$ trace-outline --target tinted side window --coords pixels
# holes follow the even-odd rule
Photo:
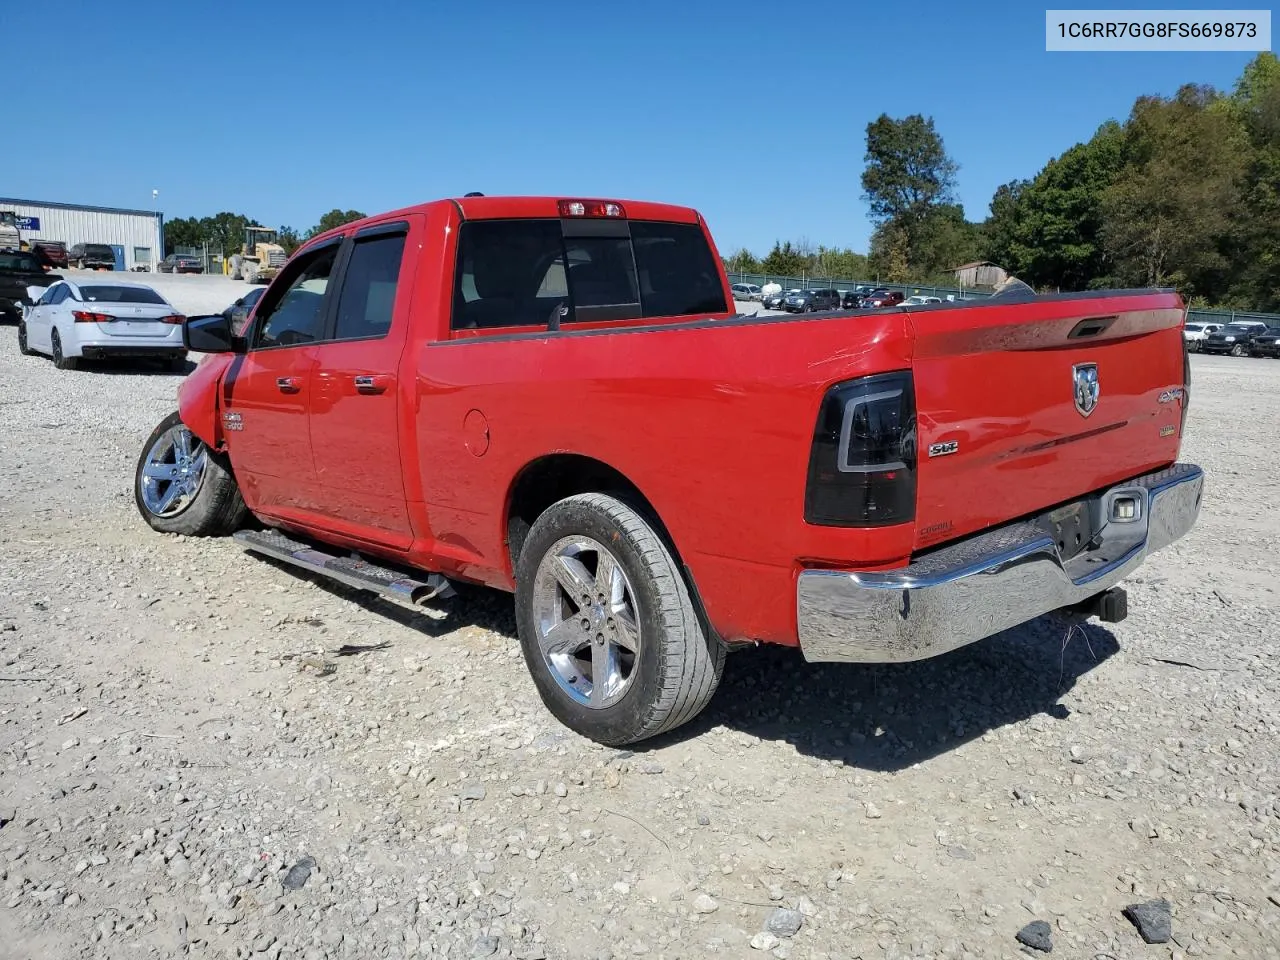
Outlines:
[[[303,344],[316,341],[321,337],[323,328],[323,306],[329,279],[339,248],[336,244],[314,254],[303,263],[301,270],[275,303],[264,303],[265,309],[258,310],[254,346],[259,348]]]
[[[727,306],[719,272],[702,229],[696,224],[633,221],[630,227],[644,317],[653,317],[726,312]]]
[[[551,315],[566,299],[561,231],[558,220],[467,221],[460,228],[452,323],[455,330],[527,325],[546,326]]]
[[[390,330],[400,267],[406,238],[403,234],[378,237],[356,242],[346,269],[339,300],[335,336],[337,340],[385,336]]]

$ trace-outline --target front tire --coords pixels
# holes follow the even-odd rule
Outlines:
[[[544,704],[565,726],[594,741],[611,746],[631,744],[668,731],[692,719],[706,706],[720,683],[726,649],[704,632],[680,570],[666,545],[642,515],[614,496],[589,492],[554,503],[532,525],[517,562],[516,619],[524,657]]]
[[[145,521],[156,531],[194,536],[225,536],[242,526],[249,515],[226,458],[210,449],[183,424],[177,411],[161,422],[145,443],[135,471],[135,502]]]
[[[1242,344],[1235,344],[1231,350],[1231,355],[1234,357],[1242,357],[1246,356],[1246,347]]]

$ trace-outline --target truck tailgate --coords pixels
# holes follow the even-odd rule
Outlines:
[[[915,338],[912,364],[917,408],[918,477],[915,546],[921,549],[1083,497],[1096,490],[1173,463],[1180,444],[1184,391],[1183,304],[1175,293],[1142,292],[985,305],[979,309],[929,308],[910,312]]]

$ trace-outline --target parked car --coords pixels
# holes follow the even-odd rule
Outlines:
[[[797,294],[801,292],[798,288],[793,288],[789,290],[780,290],[764,296],[762,300],[762,306],[767,309],[776,310],[780,310],[784,309],[784,303],[787,297],[793,294]]]
[[[157,272],[178,274],[183,273],[199,274],[204,272],[204,266],[201,260],[196,256],[184,254],[170,254],[157,264]]]
[[[902,300],[901,306],[920,306],[937,303],[942,303],[941,298],[933,296],[917,295],[913,295]]]
[[[1210,334],[1218,332],[1224,324],[1191,322],[1185,324],[1183,335],[1188,348],[1193,352],[1199,352],[1204,341]]]
[[[1280,327],[1270,327],[1261,333],[1254,335],[1249,344],[1249,355],[1256,357],[1280,358]]]
[[[872,292],[861,300],[859,307],[863,309],[872,309],[899,305],[904,299],[904,293],[881,289]]]
[[[82,358],[136,357],[164,360],[175,369],[185,369],[187,352],[182,337],[184,317],[154,289],[141,284],[123,281],[79,282],[62,279],[49,287],[36,304],[28,309],[18,331],[19,350],[24,354],[40,353],[50,355],[58,369],[75,369]]]
[[[1248,356],[1251,339],[1255,336],[1264,333],[1267,329],[1266,323],[1259,321],[1238,321],[1228,324],[1218,331],[1205,337],[1200,346],[1202,352],[1212,354],[1228,354],[1238,357]]]
[[[791,312],[810,312],[839,309],[841,305],[841,299],[839,293],[833,288],[819,288],[802,291],[789,292],[783,302],[782,309]]]
[[[811,316],[802,330],[781,318],[732,318],[731,287],[698,212],[666,204],[549,198],[460,197],[363,219],[309,239],[258,301],[246,341],[220,313],[184,324],[188,348],[209,354],[178,389],[178,410],[161,421],[139,451],[133,491],[143,521],[164,533],[225,536],[278,561],[413,604],[449,594],[452,579],[512,591],[523,656],[546,708],[574,732],[614,746],[675,729],[703,710],[716,689],[727,651],[762,641],[799,647],[809,661],[898,662],[938,655],[1053,611],[1120,621],[1127,611],[1119,581],[1194,525],[1202,498],[1203,472],[1179,460],[1189,364],[1179,332],[1186,306],[1171,290],[1024,298],[1018,304],[1018,350],[987,335],[1001,303],[964,305],[947,313],[947,336],[922,336],[897,313]],[[1098,315],[1118,318],[1086,340],[1064,340],[1062,332]],[[242,530],[251,514],[267,528]]]
[[[761,287],[755,284],[743,283],[736,283],[731,285],[731,288],[734,300],[741,301],[753,301],[758,302],[762,300],[762,296]]]
[[[30,250],[44,266],[55,269],[66,269],[69,265],[66,245],[59,241],[45,240],[31,240],[30,245]]]
[[[40,294],[32,292],[47,287],[62,278],[57,275],[48,273],[35,254],[28,252],[0,252],[0,313],[15,320],[20,320],[24,311]]]
[[[78,243],[73,246],[68,253],[69,265],[81,269],[105,269],[114,271],[116,262],[114,251],[109,245],[89,243]]]
[[[231,327],[233,334],[237,336],[242,335],[254,308],[263,295],[267,288],[263,286],[256,286],[225,309],[221,315],[226,318]]]

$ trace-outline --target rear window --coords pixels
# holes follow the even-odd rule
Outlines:
[[[127,303],[158,304],[162,305],[167,302],[151,288],[110,285],[80,286],[81,299],[85,302],[104,302]]]
[[[28,272],[43,273],[43,267],[34,255],[24,253],[17,254],[0,254],[0,270],[19,272]]]
[[[641,221],[569,221],[566,229],[560,220],[469,221],[461,226],[452,323],[455,329],[481,329],[510,326],[548,326],[554,318],[563,323],[728,313],[720,275],[702,230],[697,225]]]

